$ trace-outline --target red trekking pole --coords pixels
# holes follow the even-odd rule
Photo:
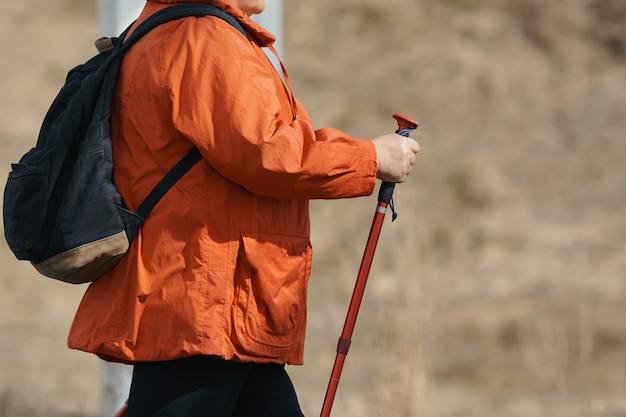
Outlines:
[[[393,206],[393,191],[396,183],[382,182],[378,196],[378,203],[360,267],[341,336],[338,341],[336,357],[320,417],[329,417],[339,381],[344,362],[350,348],[352,335],[368,277],[384,218],[388,207],[391,206],[394,221],[396,216]],[[411,118],[400,114],[393,114],[394,119],[398,122],[397,134],[408,136],[410,132],[416,129],[419,124]]]

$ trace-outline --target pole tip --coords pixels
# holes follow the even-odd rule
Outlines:
[[[405,129],[412,130],[416,129],[419,125],[419,123],[410,117],[402,114],[396,114],[398,113],[394,114],[393,113],[393,117],[397,122],[398,126],[398,130],[403,130]]]

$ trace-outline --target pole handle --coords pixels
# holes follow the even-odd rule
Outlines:
[[[393,117],[397,123],[397,129],[395,133],[403,136],[408,137],[410,133],[418,127],[419,123],[413,119],[405,115],[401,114],[394,114]],[[395,183],[383,181],[381,185],[378,196],[378,201],[384,203],[388,205],[391,204]]]

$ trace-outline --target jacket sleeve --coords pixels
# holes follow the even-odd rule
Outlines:
[[[211,166],[223,176],[254,193],[276,198],[324,199],[362,196],[372,194],[377,170],[375,148],[370,140],[357,139],[331,128],[314,130],[305,111],[300,108],[301,117],[294,120],[293,107],[299,108],[299,103],[290,104],[289,94],[260,48],[247,40],[233,28],[218,18],[187,19],[172,37],[171,42],[177,46],[168,45],[167,52],[162,56],[164,84],[171,99],[174,127],[197,147]]]

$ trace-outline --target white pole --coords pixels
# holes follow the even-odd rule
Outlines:
[[[285,59],[282,52],[283,24],[283,17],[282,0],[266,0],[266,8],[264,12],[258,15],[253,15],[252,19],[262,26],[274,35],[276,39],[274,46],[281,59]],[[276,71],[285,83],[279,59],[266,48],[263,48],[267,57],[274,67]]]
[[[132,376],[132,366],[116,363],[102,362],[100,373],[100,384],[101,404],[100,411],[102,417],[113,417],[124,404],[128,397]]]
[[[100,34],[103,36],[118,36],[132,21],[136,19],[147,1],[143,0],[98,0],[98,15]]]
[[[282,58],[283,20],[283,15],[282,0],[266,0],[266,8],[264,12],[258,15],[254,15],[252,19],[276,36],[277,40],[274,45],[278,53]]]
[[[117,411],[121,408],[128,397],[132,376],[132,367],[127,365],[103,362],[100,368],[100,399],[101,403],[100,410],[102,417],[113,417]],[[99,30],[101,36],[117,36],[138,16],[145,4],[145,0],[97,0],[97,7]]]

